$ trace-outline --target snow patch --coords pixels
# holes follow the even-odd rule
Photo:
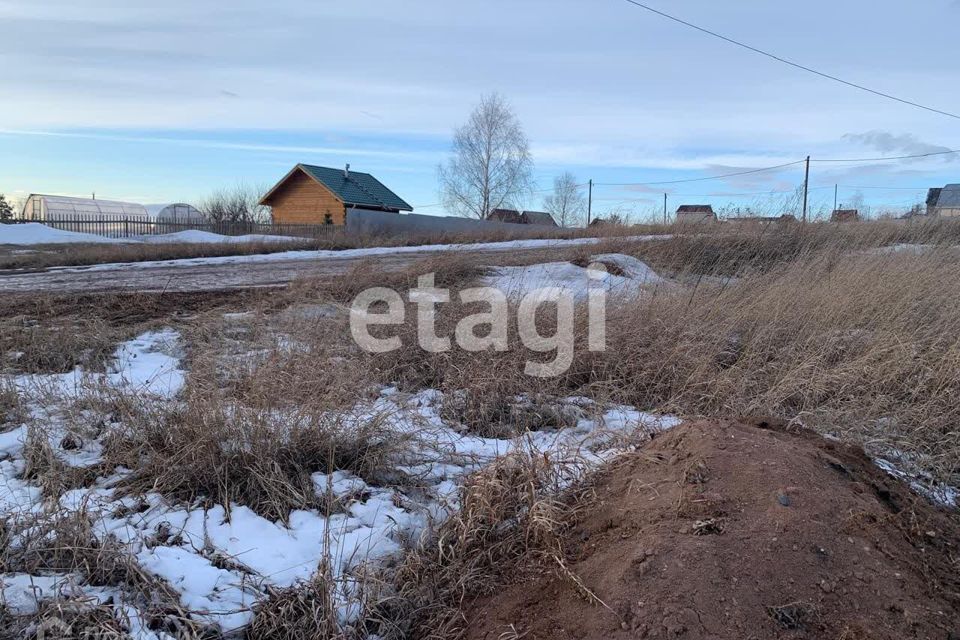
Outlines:
[[[260,234],[252,234],[236,236],[227,236],[200,230],[187,230],[178,232],[165,234],[137,236],[132,240],[149,244],[181,243],[200,244],[263,243],[276,242],[280,243],[287,242],[308,242],[309,238],[286,236],[280,236]]]
[[[620,254],[601,254],[591,257],[594,261],[614,265],[626,275],[619,275],[598,269],[592,270],[567,262],[554,262],[520,266],[494,268],[484,279],[484,284],[498,289],[511,297],[519,298],[543,288],[557,287],[571,294],[577,299],[586,299],[592,289],[600,290],[620,296],[639,296],[646,286],[656,285],[667,282],[643,262],[633,257]]]
[[[122,244],[136,241],[109,238],[98,235],[68,231],[53,228],[40,223],[6,224],[0,223],[0,245],[6,244],[15,245],[66,244],[82,243],[91,244]]]

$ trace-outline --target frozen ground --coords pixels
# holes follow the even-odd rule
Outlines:
[[[574,475],[618,452],[624,444],[623,435],[639,429],[657,431],[673,426],[678,420],[619,406],[599,406],[584,397],[559,400],[578,416],[568,428],[534,432],[513,441],[468,435],[461,425],[440,418],[441,393],[430,389],[408,395],[386,387],[375,400],[363,401],[335,419],[358,425],[373,419],[384,422],[397,437],[411,442],[394,461],[395,482],[376,487],[347,472],[313,474],[315,491],[332,505],[328,511],[293,511],[287,523],[271,521],[240,505],[209,508],[172,501],[158,494],[119,495],[115,488],[130,471],[118,468],[98,479],[91,486],[67,491],[56,503],[43,498],[40,487],[24,479],[25,447],[32,424],[42,423],[59,460],[68,467],[89,468],[102,462],[103,437],[89,438],[64,450],[66,407],[80,395],[116,391],[136,394],[157,403],[175,402],[185,376],[178,359],[179,337],[171,329],[147,333],[119,347],[107,374],[91,374],[78,370],[68,374],[18,376],[11,378],[27,402],[29,418],[0,435],[0,506],[9,522],[53,518],[81,510],[91,516],[97,538],[119,540],[145,571],[165,581],[197,618],[228,633],[244,627],[252,617],[252,606],[272,587],[286,587],[311,578],[325,556],[331,560],[330,571],[338,586],[339,617],[345,622],[358,614],[356,586],[351,575],[363,565],[395,556],[410,541],[417,541],[457,507],[457,488],[463,476],[520,447],[546,454]],[[111,602],[127,628],[157,638],[141,627],[135,598],[118,588],[90,587],[77,574],[47,572],[40,575],[2,574],[2,600],[13,614],[31,614],[44,599],[69,597],[95,603]]]
[[[60,267],[34,273],[8,272],[0,275],[0,293],[75,291],[93,292],[110,291],[206,291],[283,285],[301,277],[323,277],[344,275],[366,260],[376,260],[377,268],[385,272],[401,270],[423,258],[441,253],[471,252],[481,265],[486,256],[503,256],[506,252],[518,257],[533,255],[546,258],[571,248],[595,244],[604,240],[596,237],[564,240],[519,240],[510,242],[392,247],[378,247],[344,250],[291,251],[243,256],[231,256],[128,263],[102,264],[84,267]],[[638,236],[622,240],[638,242],[668,238],[668,236]]]

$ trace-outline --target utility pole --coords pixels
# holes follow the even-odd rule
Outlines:
[[[668,217],[667,212],[667,202],[668,194],[664,192],[664,199],[663,218],[663,222],[666,226]]]
[[[592,205],[592,192],[593,182],[590,178],[589,183],[588,192],[588,207],[587,222],[587,226],[589,226],[591,221]]]
[[[838,192],[838,184],[835,184],[835,192],[834,205],[834,209],[832,210],[836,211],[837,210]]]
[[[809,182],[810,156],[806,156],[806,164],[804,186],[803,206],[802,219],[805,224],[807,221],[808,199]]]

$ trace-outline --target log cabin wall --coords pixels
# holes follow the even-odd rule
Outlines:
[[[337,225],[345,225],[345,205],[331,191],[305,174],[302,170],[298,170],[270,197],[274,224],[324,224],[328,222]]]

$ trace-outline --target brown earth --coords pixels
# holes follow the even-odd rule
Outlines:
[[[873,465],[861,450],[766,422],[701,422],[688,423],[655,438],[648,447],[616,464],[597,479],[596,496],[564,538],[568,572],[546,568],[503,590],[474,602],[467,610],[468,638],[485,640],[623,638],[719,639],[822,638],[833,640],[960,639],[960,518],[933,507]]]

